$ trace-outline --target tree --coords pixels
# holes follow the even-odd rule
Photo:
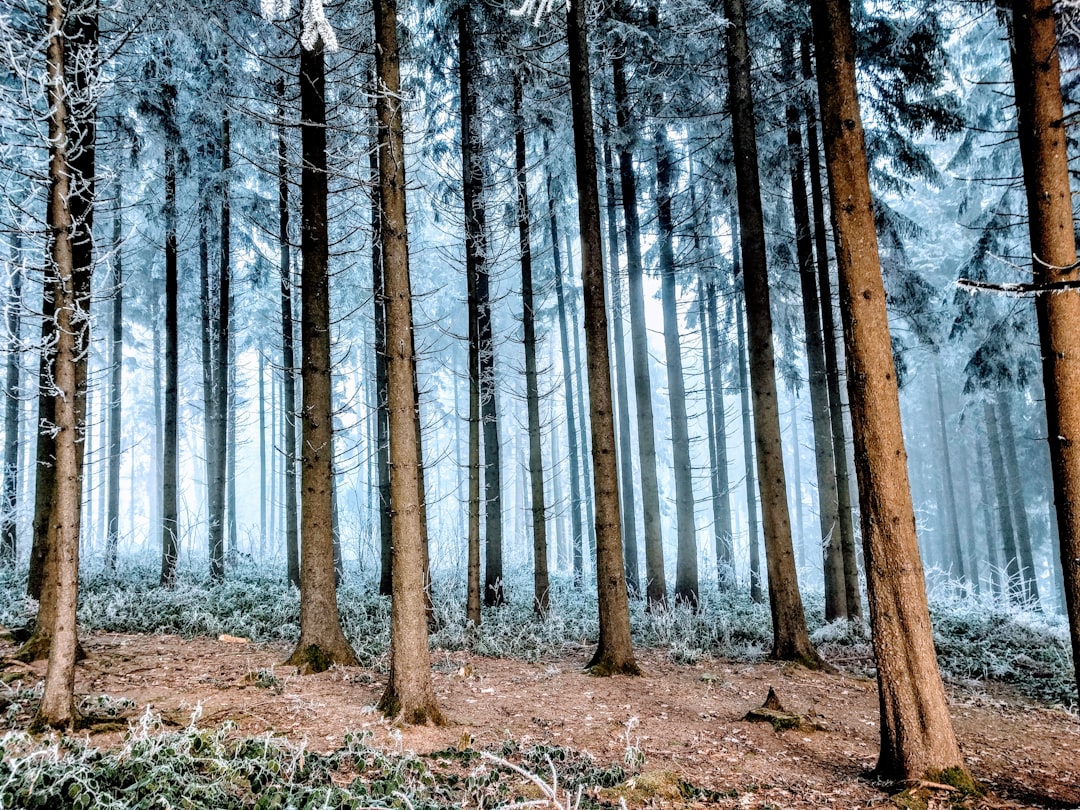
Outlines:
[[[597,541],[596,573],[599,609],[599,644],[588,667],[596,675],[641,674],[634,658],[630,635],[629,610],[621,540],[618,483],[611,386],[595,141],[590,90],[591,79],[585,9],[586,0],[570,0],[567,12],[568,55],[578,196],[579,228],[581,239],[583,299],[590,409],[593,441],[592,456],[595,487],[595,530]]]
[[[533,532],[534,610],[539,614],[546,613],[549,603],[548,551],[544,489],[544,474],[540,427],[538,377],[537,373],[535,315],[530,228],[530,214],[527,181],[527,159],[525,129],[522,115],[523,95],[521,68],[515,70],[513,77],[513,98],[515,153],[515,184],[522,286],[522,316],[528,419],[529,449],[530,497]]]
[[[1037,287],[1080,279],[1076,250],[1058,46],[1053,3],[1048,0],[1013,0],[1011,4],[1013,31],[1011,54],[1018,116],[1019,143],[1027,200],[1030,250],[1033,264],[1033,279]],[[1067,614],[1069,618],[1075,675],[1080,686],[1080,561],[1080,403],[1074,394],[1080,387],[1080,338],[1074,326],[1080,321],[1080,289],[1038,293],[1036,307],[1045,394],[1051,466]]]
[[[112,245],[112,295],[109,370],[108,432],[109,440],[108,463],[108,500],[106,524],[106,547],[105,566],[107,573],[115,571],[119,534],[120,468],[122,449],[121,436],[123,361],[123,274],[122,253],[121,186],[117,181],[115,206],[113,212]]]
[[[797,579],[788,507],[777,398],[765,237],[760,188],[746,16],[743,0],[725,0],[724,10],[731,23],[728,29],[729,78],[744,293],[746,306],[748,351],[753,400],[754,434],[768,573],[768,588],[774,634],[771,655],[777,659],[798,661],[814,669],[823,664],[810,642]]]
[[[301,540],[300,590],[301,594],[300,638],[289,662],[316,673],[336,664],[356,666],[357,660],[342,630],[337,603],[332,522],[333,496],[333,437],[328,256],[329,252],[327,201],[328,192],[326,138],[325,34],[318,29],[313,42],[304,42],[300,52],[301,133],[303,166],[301,188],[301,248],[303,257],[301,279],[302,426],[300,530]]]
[[[4,428],[5,433],[2,490],[0,496],[0,566],[14,567],[17,555],[17,529],[16,514],[19,474],[19,398],[20,368],[18,339],[21,329],[22,288],[23,272],[21,256],[21,239],[17,229],[11,243],[12,266],[4,309],[8,341],[6,349]]]
[[[53,0],[46,5],[49,160],[48,211],[50,266],[46,282],[52,286],[57,336],[53,366],[54,425],[56,458],[55,478],[48,526],[46,576],[42,589],[51,590],[55,612],[48,627],[38,626],[50,636],[49,655],[43,694],[33,722],[34,727],[72,728],[77,718],[74,697],[74,669],[78,653],[76,621],[82,494],[83,451],[86,423],[86,379],[90,330],[89,314],[92,253],[90,231],[94,189],[94,155],[96,106],[83,95],[97,80],[97,7],[92,4],[72,15],[60,0]]]
[[[957,745],[936,660],[914,518],[901,425],[896,370],[892,354],[855,76],[854,43],[848,0],[813,0],[811,5],[822,125],[834,230],[842,316],[848,363],[848,384],[859,489],[870,614],[878,675],[881,745],[877,771],[886,778],[907,779],[930,778],[973,787]]]
[[[378,122],[380,226],[386,300],[387,364],[393,547],[390,676],[378,706],[383,713],[413,724],[444,722],[432,689],[425,596],[425,538],[421,521],[421,494],[418,476],[421,460],[418,443],[417,411],[415,405],[415,361],[409,269],[404,146],[396,0],[374,0],[374,20],[376,51],[376,113]]]

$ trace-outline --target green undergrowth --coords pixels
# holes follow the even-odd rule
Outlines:
[[[173,590],[158,588],[156,565],[128,560],[113,578],[93,569],[83,570],[79,615],[81,630],[153,634],[169,633],[188,637],[227,634],[258,641],[295,643],[299,635],[299,595],[276,569],[250,565],[233,567],[223,583],[211,583],[208,578],[183,570]],[[946,677],[958,682],[993,680],[1011,684],[1030,697],[1065,706],[1077,704],[1065,617],[1005,606],[982,600],[935,595],[930,600],[939,660]],[[510,601],[499,608],[486,608],[479,628],[466,621],[464,583],[451,576],[436,576],[433,589],[432,647],[450,651],[469,649],[479,655],[533,661],[561,656],[588,656],[597,642],[595,588],[575,589],[568,578],[553,577],[550,610],[542,618],[533,615],[531,577],[524,570],[512,572],[504,585]],[[700,608],[696,611],[683,607],[646,611],[642,600],[631,600],[631,620],[635,647],[662,649],[677,663],[692,664],[711,656],[749,662],[764,660],[771,646],[771,624],[767,605],[753,603],[744,592],[720,593],[712,583],[703,583]],[[388,662],[390,603],[377,594],[377,583],[362,573],[349,570],[339,590],[339,606],[345,631],[362,666],[384,670]],[[850,671],[873,675],[873,651],[864,622],[824,622],[822,594],[811,592],[804,596],[813,642],[824,658]],[[25,578],[5,571],[0,574],[0,624],[9,627],[24,625],[37,607],[24,599]]]
[[[206,731],[192,726],[180,731],[163,731],[157,718],[148,713],[130,729],[121,747],[102,750],[70,737],[49,743],[16,731],[0,738],[0,807],[40,808],[53,810],[118,810],[125,808],[194,808],[278,810],[316,808],[411,808],[415,810],[468,807],[508,807],[534,800],[545,789],[580,799],[581,810],[620,806],[598,797],[599,791],[617,786],[631,775],[620,765],[600,765],[588,754],[554,746],[523,747],[509,739],[496,752],[451,749],[423,756],[374,748],[366,734],[347,733],[341,746],[326,754],[279,737],[241,737],[230,724]]]

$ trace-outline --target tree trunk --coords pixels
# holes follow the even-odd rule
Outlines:
[[[640,577],[638,565],[638,543],[630,430],[631,426],[627,388],[622,283],[620,277],[615,176],[610,145],[605,141],[603,153],[607,214],[609,265],[614,352],[614,373],[613,382],[616,392],[620,473],[619,477],[621,513],[623,531],[625,574],[630,595],[637,597],[640,593]]]
[[[725,12],[731,23],[727,33],[732,122],[743,269],[743,290],[746,304],[747,334],[754,417],[754,433],[768,573],[768,588],[774,635],[771,656],[783,660],[794,660],[816,669],[822,663],[810,642],[799,590],[792,543],[778,411],[764,224],[761,201],[746,15],[743,0],[724,0]]]
[[[955,786],[973,788],[957,745],[936,660],[907,472],[894,359],[892,355],[855,76],[854,41],[848,0],[813,0],[811,7],[818,60],[818,82],[832,210],[848,371],[848,379],[873,642],[878,673],[881,745],[877,771],[886,778],[947,780]]]
[[[279,269],[281,288],[282,364],[282,400],[281,411],[284,429],[284,514],[288,581],[295,587],[300,587],[300,566],[297,491],[296,395],[295,384],[297,371],[295,355],[292,292],[293,285],[290,261],[288,180],[287,171],[287,147],[284,106],[278,106],[278,208],[279,230]],[[279,98],[285,94],[284,80],[280,78],[276,86]]]
[[[760,560],[760,545],[756,467],[754,456],[752,421],[753,417],[750,399],[750,382],[747,361],[746,330],[741,302],[735,301],[738,362],[744,465],[744,481],[747,498],[749,571],[751,600],[758,604],[764,601]],[[738,255],[738,247],[733,241],[733,254]],[[738,268],[740,263],[736,262],[735,276],[739,275]]]
[[[651,382],[643,286],[640,230],[637,207],[637,192],[632,150],[635,133],[631,131],[628,92],[623,57],[612,58],[613,84],[617,123],[621,136],[619,162],[623,211],[626,235],[628,290],[638,438],[638,445],[646,561],[646,599],[649,606],[664,606],[667,601],[661,526]]]
[[[377,79],[380,91],[375,98],[379,128],[379,184],[382,250],[386,301],[388,395],[393,546],[393,591],[391,621],[391,656],[389,681],[378,707],[386,714],[400,717],[405,723],[443,722],[432,687],[424,589],[424,539],[421,522],[421,496],[417,473],[422,460],[416,442],[418,431],[414,396],[415,372],[405,190],[405,164],[397,28],[396,0],[375,0],[374,11]]]
[[[23,273],[21,235],[17,227],[12,235],[10,285],[5,303],[5,320],[8,338],[6,349],[4,439],[4,461],[2,491],[2,502],[0,506],[0,564],[6,567],[14,567],[17,557],[17,507],[19,483],[20,416],[19,412],[20,396],[20,344]]]
[[[522,314],[529,444],[530,502],[532,519],[534,607],[536,613],[545,614],[549,606],[550,587],[547,563],[546,509],[544,495],[544,470],[542,457],[535,327],[529,204],[527,181],[527,159],[524,123],[522,116],[523,93],[521,73],[515,69],[513,80],[515,155],[515,180],[522,286]]]
[[[1018,462],[1015,439],[1015,423],[1013,419],[1009,392],[1001,392],[997,398],[995,406],[1000,416],[998,420],[1001,430],[1001,443],[1005,465],[1010,484],[1008,491],[1010,498],[1019,564],[1019,576],[1024,600],[1029,606],[1038,609],[1040,602],[1040,597],[1036,579],[1038,574],[1035,565],[1023,483]]]
[[[173,146],[166,146],[165,155],[165,339],[162,466],[161,535],[162,540],[161,585],[168,588],[174,588],[178,555],[178,478],[179,474],[178,445],[178,256],[177,238],[176,155]]]
[[[1002,449],[1001,432],[995,409],[989,402],[984,402],[984,416],[991,459],[991,466],[995,487],[995,494],[998,510],[998,518],[1004,555],[1001,572],[1004,577],[1004,591],[1009,601],[1015,601],[1022,589],[1020,582],[1020,569],[1012,507],[1012,502],[1009,492],[1010,483]]]
[[[122,257],[121,186],[117,183],[112,236],[113,265],[111,282],[113,287],[109,367],[109,393],[108,414],[109,418],[108,481],[106,528],[105,569],[108,574],[115,572],[119,534],[120,472],[122,449],[121,435],[122,397],[123,336],[123,274]]]
[[[74,728],[77,717],[74,699],[75,664],[79,650],[76,627],[83,462],[86,421],[86,388],[90,327],[89,311],[92,268],[92,228],[96,103],[85,101],[98,71],[97,42],[97,8],[93,4],[70,17],[60,0],[47,3],[47,80],[49,147],[49,270],[46,284],[52,284],[56,324],[53,388],[56,468],[48,528],[46,572],[50,579],[42,583],[43,590],[53,591],[55,611],[50,624],[38,626],[51,637],[43,693],[32,727]],[[68,48],[73,58],[66,64]]]
[[[944,486],[946,521],[949,534],[949,555],[954,567],[954,574],[960,581],[971,580],[961,542],[961,536],[956,498],[949,438],[946,422],[946,417],[939,365],[935,362],[935,376],[938,416],[944,476]]]
[[[585,386],[582,375],[583,364],[581,358],[578,324],[579,320],[574,287],[569,280],[573,278],[573,262],[572,245],[569,232],[565,232],[564,237],[568,284],[567,299],[571,327],[570,332],[573,347],[574,411],[579,432],[582,484],[582,516],[583,524],[588,535],[590,557],[595,568],[595,527],[589,522],[589,516],[594,513],[595,507],[592,489],[592,480],[585,462],[589,455],[589,437],[585,403]],[[579,559],[575,566],[575,571],[584,571],[584,537],[582,547],[577,549]]]
[[[600,210],[597,179],[595,139],[591,102],[589,55],[584,0],[570,0],[567,12],[568,53],[582,261],[583,306],[592,433],[592,459],[596,498],[595,527],[597,542],[597,583],[599,614],[599,645],[588,667],[593,675],[640,674],[633,655],[619,516],[618,479],[613,419],[604,278],[600,225]]]
[[[1013,37],[1012,60],[1018,116],[1018,134],[1028,202],[1029,230],[1035,284],[1077,280],[1076,249],[1053,3],[1049,0],[1013,0]],[[1075,675],[1080,686],[1080,479],[1080,402],[1074,394],[1080,387],[1080,337],[1075,329],[1080,320],[1080,291],[1074,290],[1038,295],[1035,301],[1042,357],[1050,455],[1066,604],[1070,625]]]
[[[844,584],[848,619],[856,620],[862,617],[862,607],[852,510],[851,491],[841,393],[838,345],[830,280],[827,228],[824,210],[824,191],[821,176],[821,161],[815,104],[811,100],[806,107],[810,186],[814,224],[814,239],[823,343],[838,506],[838,527],[844,567]],[[802,42],[803,79],[810,80],[814,78],[811,61],[809,38],[803,37]]]
[[[575,586],[580,586],[583,579],[582,551],[583,543],[583,530],[580,485],[581,480],[579,455],[578,426],[574,406],[574,381],[570,349],[566,299],[563,280],[557,214],[552,180],[549,172],[546,183],[548,197],[549,225],[553,262],[553,272],[559,324],[564,399],[566,414],[567,439],[570,467],[570,485],[571,553]]]
[[[42,596],[42,584],[46,576],[47,548],[47,538],[50,508],[55,478],[55,438],[51,429],[42,429],[55,423],[55,402],[51,394],[50,382],[54,377],[54,347],[56,338],[55,309],[52,294],[46,284],[42,298],[41,332],[38,377],[38,409],[36,425],[35,475],[34,479],[35,491],[32,527],[32,544],[29,562],[27,593],[29,597],[40,601]]]
[[[326,122],[325,107],[325,73],[323,43],[319,39],[310,49],[302,46],[300,56],[302,172],[301,191],[301,246],[303,258],[301,275],[302,428],[300,530],[301,543],[300,588],[301,603],[300,638],[289,662],[311,672],[324,671],[334,664],[357,665],[356,657],[343,633],[338,612],[332,531],[333,445],[328,254]]]
[[[201,364],[203,388],[202,393],[204,416],[204,436],[203,451],[205,462],[205,476],[207,511],[207,550],[212,578],[215,559],[220,556],[221,536],[223,524],[223,505],[217,485],[220,476],[217,468],[219,459],[216,446],[219,435],[217,424],[219,418],[217,406],[218,370],[216,355],[219,348],[217,340],[217,315],[209,265],[209,209],[202,201],[198,208],[198,232],[200,295],[200,330]],[[206,200],[205,190],[200,182],[200,200]]]
[[[723,390],[723,368],[719,348],[719,318],[715,285],[710,281],[705,288],[708,340],[708,356],[711,368],[711,385],[712,399],[708,409],[710,416],[710,423],[715,439],[716,462],[713,468],[713,478],[719,497],[719,528],[715,536],[718,571],[718,584],[721,590],[730,590],[735,584],[735,564],[733,543],[732,512],[730,497],[729,465],[727,445],[726,409]]]
[[[376,447],[377,485],[380,552],[380,572],[379,593],[384,596],[392,595],[392,545],[390,501],[389,443],[388,430],[386,349],[386,300],[383,273],[380,230],[381,220],[378,190],[379,170],[378,128],[375,122],[369,159],[372,186],[371,215],[372,237],[372,254],[371,259],[374,319],[375,414],[376,422],[375,441]]]
[[[824,560],[825,618],[830,622],[848,616],[844,563],[833,438],[830,421],[831,413],[824,342],[813,251],[813,238],[807,199],[805,163],[801,133],[799,108],[792,97],[787,104],[786,117],[796,243],[805,331],[813,430],[821,541]],[[795,82],[794,39],[788,36],[782,49],[785,55],[785,73],[788,81]]]
[[[259,502],[260,506],[259,521],[259,541],[258,546],[260,564],[265,556],[265,544],[267,533],[267,485],[266,444],[266,413],[265,390],[265,358],[262,346],[259,347],[258,384],[259,464],[260,479],[259,484]]]
[[[674,595],[677,602],[696,608],[699,601],[699,590],[695,509],[684,378],[677,306],[676,277],[671,189],[673,181],[672,155],[665,130],[658,126],[654,138],[654,144],[657,170],[656,189],[659,238],[659,266],[668,392],[670,411],[675,486],[677,545],[676,578]]]

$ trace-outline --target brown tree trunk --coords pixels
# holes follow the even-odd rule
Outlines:
[[[585,8],[586,0],[570,0],[567,15],[568,53],[582,261],[583,307],[592,434],[592,469],[595,488],[595,530],[597,541],[597,585],[599,612],[599,644],[589,665],[590,672],[597,675],[622,674],[639,674],[632,647],[620,525],[617,464],[613,421],[599,198],[597,180],[595,137],[591,101],[591,78]]]
[[[325,105],[325,73],[323,44],[320,39],[309,49],[302,46],[300,56],[301,134],[303,171],[301,185],[301,246],[303,257],[301,282],[302,426],[300,529],[301,542],[300,589],[300,638],[289,662],[309,672],[320,672],[335,664],[356,666],[357,660],[341,627],[338,608],[332,532],[333,442],[328,253],[326,124]]]
[[[667,600],[657,475],[654,424],[647,330],[645,320],[640,228],[637,207],[637,186],[631,146],[633,141],[624,61],[621,56],[612,59],[613,84],[617,123],[621,136],[619,160],[622,200],[626,237],[628,292],[638,438],[638,448],[646,564],[646,598],[648,606],[665,606]]]
[[[765,237],[759,179],[746,14],[743,0],[724,0],[725,12],[731,23],[727,35],[733,140],[736,170],[744,292],[748,330],[747,334],[754,415],[754,434],[768,573],[768,589],[774,634],[771,656],[783,660],[794,660],[816,669],[822,663],[810,642],[799,589],[792,542],[777,399]]]
[[[539,614],[545,613],[549,607],[550,589],[547,560],[547,538],[543,459],[542,455],[537,364],[529,202],[527,183],[527,159],[524,123],[522,116],[523,94],[521,73],[515,69],[513,81],[515,155],[515,183],[522,285],[522,316],[529,440],[530,503],[532,516],[534,609]]]
[[[852,513],[851,485],[847,455],[840,377],[840,366],[827,245],[828,238],[824,207],[824,191],[821,176],[821,161],[815,104],[811,101],[806,107],[810,186],[814,224],[814,240],[825,364],[838,506],[838,527],[844,566],[844,581],[847,617],[854,620],[862,617],[862,605]],[[801,40],[803,78],[810,81],[814,78],[811,60],[809,39],[805,37]]]
[[[52,284],[57,334],[53,369],[54,425],[56,457],[55,480],[48,527],[46,572],[49,576],[42,589],[54,592],[55,612],[47,626],[38,625],[51,639],[42,697],[32,725],[36,727],[73,728],[77,718],[74,697],[75,665],[79,651],[76,626],[83,463],[86,422],[86,388],[90,327],[90,287],[92,272],[92,227],[96,104],[85,101],[97,77],[97,8],[91,5],[70,17],[60,0],[53,0],[46,5],[47,39],[47,94],[49,105],[49,229],[50,267],[46,283]],[[67,65],[68,51],[74,58]]]
[[[1018,118],[1018,132],[1027,196],[1034,283],[1038,284],[1080,279],[1077,266],[1074,226],[1054,12],[1052,0],[1013,0],[1013,38],[1012,59]],[[1042,357],[1049,445],[1066,606],[1070,624],[1075,675],[1080,686],[1080,478],[1080,401],[1075,394],[1080,388],[1080,337],[1075,326],[1080,322],[1080,291],[1075,289],[1036,296],[1036,309]]]
[[[603,148],[607,216],[609,271],[608,275],[611,294],[611,308],[613,325],[614,363],[613,383],[616,391],[618,434],[618,447],[621,514],[623,531],[625,574],[630,596],[640,595],[640,577],[638,565],[638,540],[633,478],[633,462],[631,450],[629,400],[627,391],[623,301],[620,275],[615,176],[610,144],[606,141]]]
[[[415,369],[405,190],[405,164],[397,26],[396,0],[375,0],[374,9],[377,84],[376,108],[379,130],[379,184],[382,250],[386,301],[388,395],[393,546],[390,676],[378,706],[385,714],[400,717],[405,723],[443,722],[432,688],[425,597],[424,537],[421,521],[421,495],[417,472],[422,461],[417,443],[418,429],[414,395]]]
[[[877,771],[886,778],[947,780],[956,786],[973,787],[957,745],[936,660],[907,471],[894,360],[892,355],[855,76],[854,43],[848,0],[813,0],[811,7],[817,53],[818,82],[840,285],[840,300],[848,362],[848,381],[859,488],[870,612],[879,688],[881,748]]]
[[[814,258],[799,107],[792,98],[787,104],[786,118],[796,243],[804,322],[812,417],[820,526],[824,571],[826,622],[848,617],[841,532],[839,525],[839,510],[833,438],[830,422],[831,414],[824,344]],[[795,82],[794,40],[788,35],[783,46],[786,79]]]
[[[300,565],[297,490],[296,416],[296,394],[295,390],[296,370],[292,293],[293,285],[290,257],[287,144],[284,106],[279,106],[277,134],[278,144],[278,178],[279,271],[281,290],[282,370],[282,397],[281,412],[284,429],[284,514],[288,581],[295,587],[300,587]],[[276,86],[280,98],[285,92],[284,80],[280,78]]]

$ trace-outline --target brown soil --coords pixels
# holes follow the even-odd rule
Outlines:
[[[134,701],[127,717],[138,717],[148,706],[168,723],[185,726],[200,705],[199,726],[216,726],[231,719],[243,734],[274,733],[326,752],[341,746],[346,730],[370,730],[376,745],[424,753],[458,744],[467,733],[477,749],[493,748],[510,736],[523,745],[546,743],[589,752],[601,764],[622,762],[629,742],[642,751],[647,776],[669,771],[694,786],[724,793],[709,800],[708,806],[748,808],[866,807],[887,801],[889,789],[870,780],[878,745],[877,695],[874,681],[849,675],[817,673],[776,663],[745,664],[712,659],[692,666],[673,664],[661,650],[639,653],[645,677],[592,678],[581,671],[590,650],[537,663],[485,658],[468,653],[436,651],[433,656],[435,688],[450,727],[395,728],[373,711],[386,679],[377,669],[347,668],[303,676],[282,663],[291,650],[286,646],[226,640],[104,633],[84,638],[89,658],[78,666],[77,692]],[[973,775],[995,796],[982,806],[1066,808],[1080,806],[1080,725],[1070,713],[1034,704],[1002,688],[974,689],[952,689],[951,701],[954,723]],[[803,716],[802,727],[776,732],[770,724],[745,722],[746,713],[762,704],[772,686],[786,711]],[[706,805],[643,789],[629,794],[629,807],[697,807]],[[15,646],[0,642],[6,682],[23,670],[23,687],[43,677],[45,664],[24,665],[10,661]],[[116,746],[122,731],[88,732],[95,746]],[[260,687],[259,671],[272,671],[278,684]]]

